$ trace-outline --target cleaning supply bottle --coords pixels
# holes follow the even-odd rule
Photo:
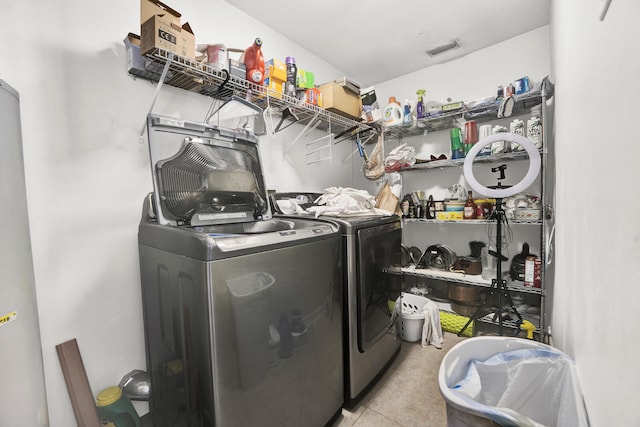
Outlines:
[[[425,90],[424,89],[420,89],[416,92],[418,96],[418,98],[416,108],[416,117],[417,119],[421,119],[425,117],[425,108],[423,99],[425,94]]]
[[[296,96],[296,88],[297,68],[295,58],[291,56],[288,56],[285,61],[286,67],[286,71],[285,94],[294,97]]]
[[[264,70],[265,72],[264,57],[261,48],[263,43],[260,38],[256,38],[253,44],[245,50],[240,59],[240,60],[245,62],[246,68],[246,80],[255,84],[262,85],[264,80]]]
[[[142,427],[142,422],[128,397],[123,394],[121,388],[117,386],[113,386],[102,390],[98,395],[96,401],[96,409],[101,419],[111,422],[117,427]]]
[[[385,108],[383,114],[383,125],[388,127],[397,125],[402,124],[403,120],[403,114],[400,105],[394,96],[390,96],[388,105]]]
[[[408,99],[406,99],[403,105],[403,125],[406,126],[411,126],[413,119],[411,109],[411,105]]]

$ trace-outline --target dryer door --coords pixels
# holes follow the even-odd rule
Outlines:
[[[401,230],[399,221],[382,225],[359,230],[357,234],[357,243],[358,251],[356,263],[357,267],[357,275],[358,347],[361,352],[365,352],[386,334],[390,328],[391,314],[388,302],[393,301],[400,295],[402,279],[401,272]]]

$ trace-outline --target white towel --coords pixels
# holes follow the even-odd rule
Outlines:
[[[383,215],[389,215],[392,213],[379,209],[375,209],[375,198],[365,190],[359,190],[351,188],[331,187],[324,190],[324,193],[316,200],[317,206],[308,207],[307,211],[314,214],[317,217],[321,215],[346,216]]]
[[[443,342],[443,334],[440,321],[438,304],[430,300],[425,305],[422,310],[425,316],[425,318],[422,333],[422,346],[423,348],[430,344],[435,346],[436,348],[441,349]]]

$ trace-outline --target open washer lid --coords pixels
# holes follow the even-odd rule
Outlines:
[[[158,223],[165,225],[206,225],[267,220],[272,216],[258,152],[257,137],[245,131],[219,128],[210,124],[186,121],[169,117],[150,114],[147,120],[149,148],[154,190],[154,207]]]

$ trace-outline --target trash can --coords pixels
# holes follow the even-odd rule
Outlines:
[[[439,371],[439,389],[446,403],[448,426],[540,426],[589,426],[588,419],[581,392],[574,362],[564,353],[550,346],[538,342],[512,337],[485,336],[466,339],[454,346],[443,358]]]

